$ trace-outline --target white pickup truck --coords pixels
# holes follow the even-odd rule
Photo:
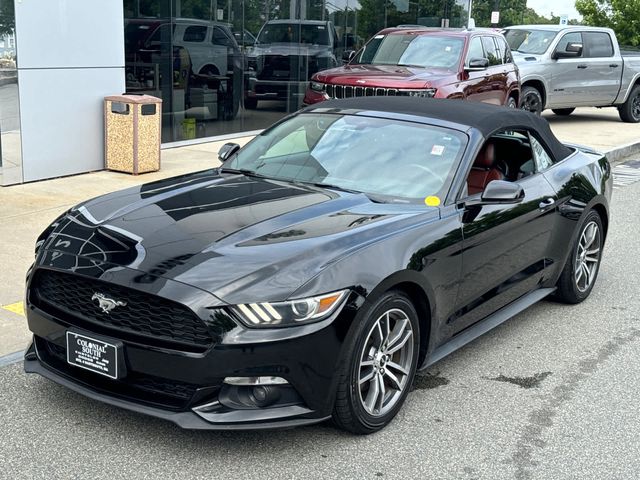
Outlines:
[[[614,32],[607,28],[578,26],[538,25],[521,25],[506,28],[504,33],[520,72],[522,86],[520,103],[522,108],[538,114],[545,109],[551,109],[556,115],[570,115],[576,107],[586,106],[603,107],[617,107],[623,122],[640,123],[640,52],[621,52]]]

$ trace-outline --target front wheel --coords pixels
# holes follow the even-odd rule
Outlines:
[[[579,303],[586,299],[593,288],[598,274],[604,239],[604,233],[600,216],[596,211],[590,211],[581,224],[576,241],[568,258],[557,284],[556,297],[566,303],[574,304]]]
[[[521,109],[525,110],[538,115],[542,114],[543,106],[543,101],[542,96],[539,91],[535,88],[530,86],[525,86],[522,91],[522,98]]]
[[[563,108],[561,109],[552,109],[552,112],[557,115],[562,116],[567,116],[571,114],[576,109],[574,108]]]
[[[358,327],[347,356],[347,361],[339,382],[333,416],[334,422],[340,427],[353,433],[368,434],[380,430],[390,422],[400,409],[408,393],[413,381],[417,365],[420,338],[418,316],[412,303],[402,292],[390,291],[377,300],[369,309],[366,318]]]
[[[517,102],[515,98],[513,97],[509,97],[506,105],[509,108],[517,108]]]
[[[620,117],[622,121],[629,123],[636,123],[640,122],[640,85],[636,85],[632,90],[630,94],[625,103],[618,107]]]

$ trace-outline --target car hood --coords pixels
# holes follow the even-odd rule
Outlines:
[[[373,203],[367,196],[234,174],[222,173],[213,170],[144,185],[96,198],[77,207],[62,221],[44,245],[44,249],[58,251],[140,271],[148,276],[169,279],[202,289],[229,303],[265,300],[283,300],[328,266],[356,250],[392,234],[417,215],[438,217],[438,209],[421,206]],[[349,285],[336,285],[337,290]]]
[[[392,81],[396,87],[396,82],[415,88],[417,83],[426,87],[439,83],[446,79],[452,79],[452,72],[441,69],[428,69],[416,67],[405,67],[394,65],[347,65],[345,66],[322,71],[314,75],[313,79],[320,82],[343,85],[388,86]]]
[[[524,53],[513,51],[512,54],[515,63],[520,67],[522,66],[539,64],[542,61],[543,55],[534,54],[528,53]]]
[[[317,56],[331,54],[331,47],[328,45],[317,45],[288,43],[273,43],[269,44],[257,45],[253,47],[249,55],[255,57],[267,55],[294,56]]]

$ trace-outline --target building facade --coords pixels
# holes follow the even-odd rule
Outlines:
[[[105,0],[99,2],[83,0],[0,0],[0,77],[0,186],[101,169],[103,162],[102,97],[123,92],[151,94],[163,99],[162,144],[233,135],[242,135],[259,130],[300,107],[309,77],[317,71],[342,64],[344,54],[357,49],[384,27],[402,24],[461,27],[468,22],[470,0]]]

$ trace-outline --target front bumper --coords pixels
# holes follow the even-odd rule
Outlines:
[[[50,312],[45,307],[31,301],[31,287],[27,292],[27,317],[30,330],[34,333],[34,340],[25,357],[25,371],[38,374],[87,396],[109,404],[172,421],[183,428],[204,429],[253,429],[287,427],[322,422],[331,416],[337,381],[336,372],[341,369],[344,345],[362,298],[353,292],[342,309],[318,323],[278,329],[248,329],[238,326],[224,332],[204,351],[182,351],[176,348],[141,343],[138,339],[119,336],[116,329],[102,328],[60,311]],[[67,363],[65,337],[68,330],[121,342],[125,374],[115,380]],[[267,406],[239,405],[227,400],[235,398],[229,391],[234,388],[223,382],[226,377],[251,377],[274,376],[284,378],[288,383],[277,401]],[[164,291],[174,291],[173,301],[179,301],[178,288],[166,280]],[[183,298],[195,296],[194,291],[185,293]]]
[[[330,418],[331,416],[311,418],[287,418],[291,417],[299,417],[307,412],[289,407],[281,407],[282,411],[272,412],[272,418],[262,416],[251,421],[250,415],[244,415],[243,420],[227,423],[218,421],[215,417],[208,419],[191,411],[172,411],[130,401],[97,391],[92,387],[64,374],[49,366],[40,359],[34,341],[25,352],[24,367],[26,373],[36,373],[42,376],[89,398],[111,405],[139,413],[170,421],[185,429],[214,430],[246,430],[287,428],[318,423]]]

